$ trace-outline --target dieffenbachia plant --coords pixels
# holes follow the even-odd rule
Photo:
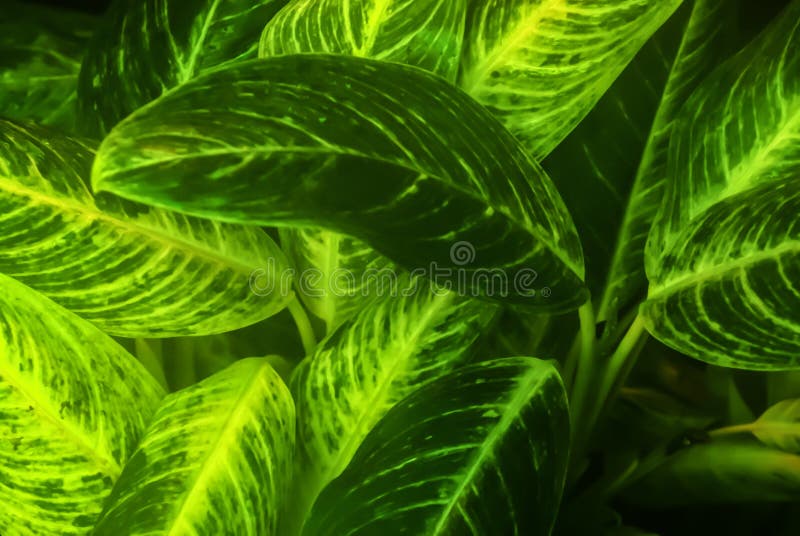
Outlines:
[[[731,534],[744,534],[764,516],[787,535],[799,528],[782,504],[800,501],[800,2],[779,1],[767,11],[742,0],[114,0],[102,17],[8,0],[0,9],[0,535],[236,535],[240,536],[706,534],[696,512],[702,503],[735,504]]]

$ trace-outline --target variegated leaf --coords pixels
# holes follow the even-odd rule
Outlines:
[[[325,322],[328,333],[359,311],[367,300],[383,294],[397,279],[397,271],[393,263],[362,242],[346,235],[316,228],[281,228],[280,233],[281,245],[295,268],[298,294],[310,311]]]
[[[646,237],[663,195],[668,142],[680,107],[709,72],[728,56],[739,37],[735,20],[737,1],[698,0],[683,4],[643,47],[591,112],[576,128],[543,162],[543,166],[553,179],[575,220],[583,245],[587,269],[587,283],[598,308],[597,319],[606,322],[611,334],[620,313],[626,314],[644,298],[647,286],[643,260]]]
[[[259,55],[264,58],[282,54],[317,52],[359,56],[414,65],[454,81],[457,74],[466,13],[466,0],[293,0],[266,26],[262,36]],[[281,243],[297,269],[309,276],[304,280],[297,279],[300,285],[308,284],[309,288],[300,292],[304,302],[313,313],[324,320],[329,332],[360,306],[360,301],[378,292],[386,270],[393,269],[392,263],[359,240],[324,229],[288,229],[281,229]]]
[[[281,502],[287,499],[286,489],[291,477],[291,466],[295,429],[293,402],[287,388],[265,359],[251,358],[239,361],[201,382],[167,397],[116,484],[93,534],[100,536],[170,534],[262,536],[275,534]]]
[[[143,336],[158,337],[218,333],[252,324],[283,309],[293,294],[280,290],[279,275],[287,265],[277,245],[259,229],[226,225],[188,217],[107,196],[93,197],[87,183],[95,150],[87,142],[61,135],[44,128],[0,120],[0,272],[14,277],[112,334],[135,337]],[[260,293],[253,292],[249,281],[255,272]]]
[[[264,57],[285,54],[316,52],[359,56],[414,65],[454,81],[458,71],[460,51],[464,33],[467,0],[292,0],[265,28],[261,39],[259,56]]]
[[[291,382],[297,406],[299,426],[299,444],[308,478],[298,484],[311,501],[322,487],[342,472],[369,431],[392,406],[422,385],[453,370],[470,359],[475,342],[494,317],[494,308],[484,303],[460,297],[452,292],[430,290],[428,282],[417,280],[411,283],[405,282],[398,296],[388,296],[365,308],[350,321],[343,324],[320,344],[316,351],[296,371]]]
[[[221,66],[256,57],[259,37],[265,25],[287,0],[114,0],[99,31],[95,34],[81,68],[78,92],[79,117],[85,134],[101,137],[123,118],[168,90],[192,79],[200,74]]]
[[[677,125],[676,118],[683,105],[717,63],[728,56],[734,46],[743,44],[733,36],[736,1],[695,0],[676,55],[670,66],[670,72],[638,166],[615,247],[609,272],[599,306],[598,319],[605,320],[611,317],[640,293],[644,295],[646,284],[644,268],[644,250],[648,232],[663,197],[667,166],[669,140]]]
[[[547,535],[551,531],[560,502],[569,448],[569,421],[563,384],[553,364],[530,358],[506,358],[469,366],[425,385],[391,409],[366,438],[345,472],[328,486],[316,502],[303,530],[308,536],[406,533],[435,536],[450,534],[508,534]]]
[[[544,310],[571,310],[584,302],[582,254],[572,220],[548,177],[515,139],[478,104],[440,78],[409,66],[351,57],[307,54],[284,56],[238,64],[198,78],[127,118],[104,140],[92,171],[94,188],[139,201],[225,221],[269,225],[317,225],[356,236],[403,267],[427,269],[433,262],[440,280],[462,285],[462,292],[517,303]],[[508,283],[505,293],[491,291],[486,281],[487,270],[497,270]],[[468,254],[466,260],[453,256],[453,247],[462,245]]]
[[[0,17],[0,116],[21,120],[30,120],[68,130],[75,129],[76,115],[77,83],[81,60],[91,35],[98,22],[95,17],[72,11],[50,8],[28,2],[23,3],[12,0],[4,0]]]
[[[663,204],[649,236],[646,251],[646,268],[650,284],[648,299],[641,311],[649,332],[666,344],[695,358],[716,364],[751,369],[784,369],[800,367],[800,291],[796,283],[800,275],[800,182],[800,53],[800,0],[795,0],[757,39],[723,65],[701,85],[684,107],[670,145],[667,170],[668,186]]]
[[[680,0],[475,0],[470,3],[464,52],[459,80],[462,88],[496,114],[523,143],[537,161],[546,156],[580,121],[592,108],[646,41],[680,4]]]
[[[0,505],[0,535],[63,535],[88,533],[110,491],[164,394],[158,384],[135,359],[116,343],[93,326],[22,284],[0,274]]]

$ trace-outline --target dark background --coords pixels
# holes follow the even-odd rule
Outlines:
[[[64,7],[94,13],[102,13],[112,1],[110,0],[29,0],[30,3],[40,3],[47,4],[58,7]]]
[[[703,505],[672,509],[665,511],[649,511],[617,505],[627,524],[642,526],[666,536],[708,534],[758,534],[762,536],[784,536],[786,528],[779,528],[780,520],[788,516],[796,518],[800,515],[800,508],[796,505],[754,505],[721,505],[717,506]],[[741,32],[755,34],[785,6],[790,0],[719,0],[723,1],[740,1],[741,13],[739,24]],[[113,0],[22,0],[31,3],[39,3],[93,13],[102,13]],[[180,0],[188,2],[196,0]]]

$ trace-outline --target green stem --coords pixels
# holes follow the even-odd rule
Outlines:
[[[596,402],[592,406],[587,419],[582,425],[586,427],[587,435],[591,433],[601,413],[613,395],[616,388],[620,387],[630,372],[643,345],[644,338],[647,334],[641,317],[637,315],[633,321],[625,335],[607,363],[600,385]]]
[[[573,426],[573,430],[580,430],[585,410],[594,370],[595,330],[594,312],[591,302],[587,301],[579,310],[580,328],[580,351],[575,372],[575,382],[572,390],[570,403]]]
[[[313,352],[317,345],[316,337],[312,326],[306,311],[295,294],[294,299],[289,303],[288,308],[294,320],[298,330],[305,353],[309,355]]]

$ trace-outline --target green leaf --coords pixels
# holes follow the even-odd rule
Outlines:
[[[281,228],[280,232],[281,244],[297,273],[298,294],[310,311],[325,322],[328,334],[337,326],[357,313],[368,299],[385,294],[398,280],[396,268],[393,263],[359,240],[340,234],[317,228]]]
[[[435,269],[440,283],[458,284],[460,291],[552,311],[572,310],[586,300],[580,244],[569,215],[547,175],[528,157],[520,144],[477,103],[439,78],[412,67],[352,57],[317,55],[291,55],[244,63],[216,71],[187,84],[125,120],[103,141],[92,172],[95,189],[196,215],[233,222],[268,225],[319,225],[357,237],[405,268]],[[495,270],[507,284],[504,289],[491,289],[486,270]],[[452,251],[461,246],[468,258],[457,258]]]
[[[20,283],[0,274],[0,484],[0,534],[85,534],[90,529],[123,465],[131,454],[164,393],[157,383],[137,361],[120,346],[93,326]]]
[[[513,133],[523,142],[535,159],[542,160],[583,119],[647,40],[680,4],[682,0],[618,0],[613,2],[593,0],[505,0],[501,2],[471,1],[459,81],[462,88],[496,114]]]
[[[646,293],[643,253],[648,231],[662,198],[669,138],[674,128],[677,111],[712,68],[728,54],[736,29],[733,20],[737,3],[728,1],[700,0],[683,4],[644,46],[591,112],[561,144],[543,161],[543,166],[556,184],[573,216],[583,244],[587,270],[587,283],[598,308],[597,321],[606,321],[612,330],[620,314],[629,311]]]
[[[667,508],[676,506],[718,503],[729,503],[795,501],[800,500],[800,456],[768,447],[753,441],[722,441],[695,445],[680,451],[668,458],[654,470],[636,482],[622,494],[626,502],[652,508]]]
[[[800,453],[800,399],[791,399],[782,401],[769,407],[753,424],[741,426],[751,431],[763,444],[789,452]]]
[[[529,358],[509,358],[475,364],[427,384],[393,408],[367,437],[346,471],[328,486],[316,502],[303,532],[313,536],[351,534],[393,534],[400,533],[434,535],[449,534],[549,534],[559,506],[569,447],[569,423],[564,386],[551,363]]]
[[[261,40],[259,53],[261,57],[299,53],[326,53],[357,56],[414,65],[454,81],[458,71],[460,53],[464,32],[467,0],[323,0],[312,2],[304,0],[292,0],[265,28]]]
[[[800,274],[798,243],[800,204],[800,185],[796,179],[800,164],[800,55],[794,53],[800,46],[800,1],[795,1],[753,42],[715,71],[695,92],[679,118],[669,151],[665,198],[647,242],[646,267],[650,284],[648,299],[641,311],[648,330],[665,344],[698,359],[723,366],[762,370],[790,369],[800,367],[800,302],[795,282]]]
[[[129,337],[195,335],[222,332],[252,324],[281,310],[293,296],[290,291],[283,292],[277,277],[285,270],[286,262],[276,244],[259,229],[218,224],[136,204],[110,196],[92,197],[87,183],[95,151],[86,142],[31,125],[0,120],[0,271],[25,283],[109,333]],[[259,292],[254,293],[249,282],[254,274]]]
[[[76,12],[5,0],[3,7],[3,17],[0,23],[0,115],[13,119],[34,121],[68,130],[75,129],[76,115],[77,83],[81,60],[90,37],[97,24],[97,18]]]
[[[415,281],[397,295],[387,296],[362,309],[356,317],[343,324],[320,344],[314,354],[302,363],[292,378],[292,389],[297,405],[299,426],[298,435],[304,470],[307,474],[300,486],[311,502],[324,486],[343,471],[366,435],[389,409],[419,387],[450,372],[470,359],[477,340],[495,317],[495,308],[484,303],[460,297],[452,292],[431,292],[426,281]]]
[[[287,388],[265,359],[252,358],[239,361],[204,381],[167,397],[115,486],[94,533],[98,535],[193,534],[229,534],[256,536],[276,534],[277,514],[289,483],[295,428],[293,403]]]
[[[466,13],[466,0],[354,0],[350,2],[331,0],[312,2],[297,0],[290,3],[267,24],[261,39],[259,55],[263,57],[296,53],[334,53],[408,64],[433,72],[454,82],[457,74]],[[394,265],[358,239],[323,229],[311,228],[302,229],[288,228],[281,230],[281,243],[297,270],[309,277],[299,280],[302,300],[314,314],[325,321],[328,333],[359,308],[363,299],[380,292],[380,286],[393,276]]]
[[[259,37],[265,25],[287,0],[200,0],[189,2],[182,0],[116,0],[107,13],[100,30],[94,36],[81,68],[78,92],[79,115],[84,133],[101,138],[117,123],[133,111],[153,100],[166,91],[216,68],[256,57]]]

